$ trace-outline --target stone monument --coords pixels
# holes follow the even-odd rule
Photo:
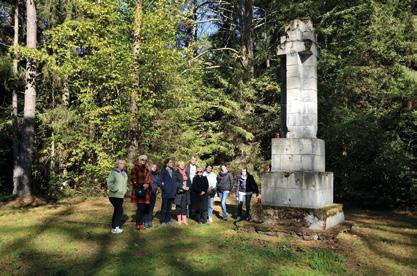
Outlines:
[[[297,19],[292,21],[285,29],[286,33],[282,36],[277,52],[281,59],[281,138],[272,139],[271,171],[262,176],[262,209],[255,219],[262,222],[273,224],[297,223],[307,228],[317,230],[324,230],[332,227],[344,221],[342,205],[333,203],[333,172],[325,172],[325,145],[324,141],[316,137],[318,124],[317,83],[317,61],[319,54],[316,42],[316,37],[311,21],[302,21]]]

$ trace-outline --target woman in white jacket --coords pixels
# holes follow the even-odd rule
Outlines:
[[[211,170],[213,170],[213,166],[211,165],[207,165],[205,171],[203,175],[207,177],[209,185],[209,189],[208,192],[209,196],[208,203],[208,220],[211,224],[213,222],[213,218],[212,220],[213,214],[214,199],[216,192],[217,178],[216,174]]]

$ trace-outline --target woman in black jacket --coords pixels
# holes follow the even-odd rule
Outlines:
[[[246,168],[242,168],[241,173],[237,181],[237,190],[238,210],[238,214],[237,221],[242,221],[243,204],[243,200],[245,200],[246,206],[246,220],[250,222],[250,205],[252,194],[255,193],[257,197],[259,194],[259,190],[253,176],[248,172]]]
[[[196,214],[196,218],[197,222],[202,223],[207,223],[208,203],[208,191],[209,185],[207,177],[203,175],[203,169],[198,167],[197,171],[197,175],[194,177],[191,188],[191,203],[192,209]]]

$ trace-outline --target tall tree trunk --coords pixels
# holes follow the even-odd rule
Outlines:
[[[140,81],[139,76],[139,64],[141,41],[141,35],[142,13],[142,0],[136,0],[135,14],[134,21],[134,42],[133,49],[134,63],[133,88],[131,94],[131,98],[130,109],[132,116],[132,121],[130,125],[130,135],[131,139],[129,148],[128,153],[128,161],[131,165],[133,163],[138,151],[138,134],[137,108],[138,94]]]
[[[16,87],[12,91],[12,117],[13,139],[12,145],[13,149],[13,194],[17,196],[18,190],[19,180],[18,175],[22,173],[21,168],[18,163],[18,159],[19,141],[18,137],[19,131],[18,132],[19,127],[18,122],[18,97]],[[19,30],[19,10],[18,3],[16,3],[14,18],[14,35],[13,46],[18,46]],[[16,78],[18,72],[18,62],[16,54],[14,54],[12,66],[12,71]]]
[[[17,194],[20,196],[31,196],[31,180],[33,153],[33,144],[35,133],[35,120],[36,98],[35,80],[36,76],[36,67],[35,60],[29,57],[27,60],[26,71],[26,81],[24,101],[24,119],[21,140],[19,155],[19,162],[23,170],[23,174],[19,178],[19,182]],[[27,36],[26,40],[27,48],[36,49],[37,41],[37,28],[36,9],[34,0],[26,0],[26,22]]]
[[[240,0],[240,13],[241,17],[240,24],[241,42],[242,52],[242,63],[245,68],[246,72],[247,72],[246,77],[247,80],[253,77],[254,72],[253,57],[253,26],[253,0]]]
[[[198,29],[198,25],[197,21],[198,17],[197,12],[198,14],[198,10],[201,6],[198,2],[197,0],[193,0],[192,13],[190,17],[191,25],[188,29],[187,32],[187,36],[185,46],[187,47],[191,45],[196,41],[197,41]],[[194,49],[193,57],[197,55],[197,49]]]

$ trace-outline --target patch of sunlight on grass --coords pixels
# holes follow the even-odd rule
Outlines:
[[[111,235],[110,230],[111,206],[106,198],[98,198],[72,204],[49,205],[31,209],[0,212],[0,272],[7,275],[144,275],[294,275],[386,274],[411,275],[416,274],[416,245],[417,231],[411,228],[409,220],[403,228],[399,220],[377,224],[372,216],[360,213],[355,216],[360,221],[351,233],[343,233],[338,236],[339,241],[335,247],[323,242],[312,242],[267,236],[256,233],[238,230],[231,221],[225,223],[219,220],[212,224],[200,225],[190,220],[187,227],[175,225],[161,228],[155,217],[154,227],[145,231],[135,232],[132,216],[135,212],[135,207],[127,202],[125,212],[130,217],[121,235]]]
[[[331,251],[325,250],[308,250],[307,253],[308,264],[313,270],[325,273],[341,274],[345,272],[344,261],[345,263],[345,257],[339,253]]]

